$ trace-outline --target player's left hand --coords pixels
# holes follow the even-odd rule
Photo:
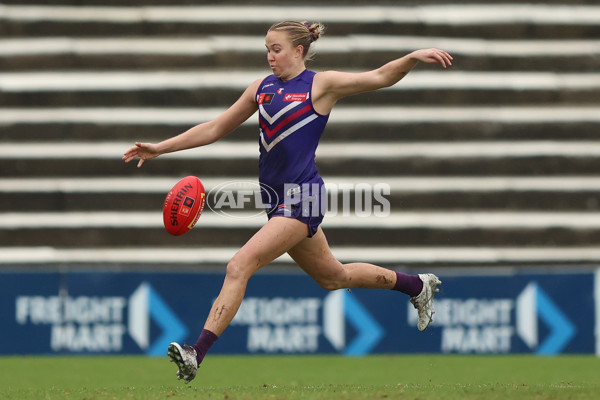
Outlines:
[[[139,158],[139,161],[136,167],[140,168],[146,160],[152,159],[158,156],[159,154],[156,144],[150,143],[144,143],[136,142],[135,145],[125,152],[122,159],[127,163],[135,159]]]
[[[414,58],[420,61],[428,63],[439,63],[445,68],[452,65],[453,57],[448,53],[446,51],[434,48],[428,49],[423,49],[415,51],[411,54]]]

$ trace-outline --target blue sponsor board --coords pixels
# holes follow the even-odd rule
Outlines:
[[[530,353],[542,355],[597,352],[598,294],[599,273],[565,274],[523,274],[492,276],[441,276],[443,284],[437,297],[434,321],[425,332],[416,330],[416,312],[405,295],[387,290],[325,291],[307,276],[300,274],[273,274],[259,273],[250,280],[244,301],[233,322],[212,349],[210,353],[290,353],[294,354],[335,353],[357,356],[373,353],[464,353],[475,354]],[[0,332],[0,354],[133,354],[164,355],[169,342],[194,343],[224,278],[222,274],[186,273],[57,272],[53,273],[0,273],[0,311],[3,322]]]

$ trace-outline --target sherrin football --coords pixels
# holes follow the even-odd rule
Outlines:
[[[163,206],[163,219],[165,228],[171,235],[178,236],[183,235],[193,228],[201,214],[205,203],[205,189],[200,179],[194,176],[187,176],[179,181],[169,192],[166,197]]]

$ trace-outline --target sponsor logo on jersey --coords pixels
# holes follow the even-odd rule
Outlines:
[[[284,101],[293,102],[303,102],[307,100],[309,95],[309,93],[289,93],[284,96]]]
[[[271,104],[272,101],[275,94],[273,93],[261,93],[258,98],[258,103],[259,105],[264,104]]]

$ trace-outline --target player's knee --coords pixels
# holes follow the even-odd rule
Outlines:
[[[247,280],[251,277],[252,273],[256,268],[256,261],[242,257],[236,255],[231,259],[227,265],[226,271],[226,275],[228,279],[239,280]]]
[[[241,268],[239,264],[235,261],[233,259],[227,264],[226,271],[226,275],[228,279],[237,279],[242,276],[241,272]]]
[[[348,287],[348,281],[347,274],[343,273],[339,273],[339,274],[315,278],[315,280],[319,286],[326,290],[330,290],[331,291],[346,288]]]
[[[330,280],[319,280],[317,282],[321,288],[331,291],[341,289],[344,287],[339,283],[341,282]]]

